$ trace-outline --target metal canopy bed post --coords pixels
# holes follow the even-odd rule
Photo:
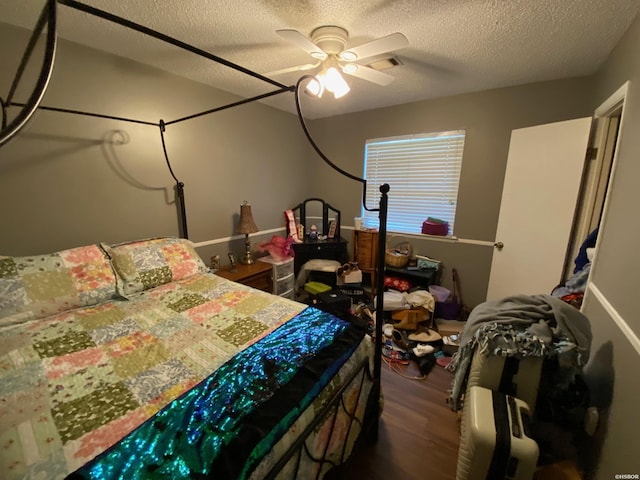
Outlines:
[[[2,118],[0,134],[0,147],[13,138],[29,121],[36,109],[102,118],[158,127],[160,132],[164,156],[170,173],[176,184],[177,205],[180,224],[180,236],[188,238],[185,201],[184,196],[184,184],[178,180],[172,169],[167,152],[164,134],[167,126],[256,101],[286,92],[294,92],[298,118],[306,137],[318,155],[332,168],[342,175],[362,184],[362,204],[367,211],[379,211],[378,272],[384,271],[384,264],[386,244],[388,199],[389,185],[384,183],[379,189],[381,194],[378,208],[369,208],[366,204],[366,179],[355,176],[337,166],[322,152],[313,139],[307,127],[301,110],[299,93],[302,82],[314,78],[309,75],[302,76],[295,86],[287,86],[241,66],[181,41],[128,20],[74,0],[47,0],[26,48],[6,100],[0,99]],[[277,90],[169,121],[161,120],[154,122],[70,109],[40,105],[50,79],[55,58],[57,35],[57,15],[56,8],[58,3],[134,30],[160,40],[248,75],[277,87]],[[375,351],[371,408],[371,429],[368,433],[372,441],[377,439],[380,412],[381,378],[383,295],[378,294],[376,298]],[[13,102],[13,96],[37,41],[47,24],[46,48],[39,78],[27,103]],[[304,437],[293,445],[288,454],[288,459],[304,448]],[[11,107],[23,107],[15,119],[8,123],[7,110]],[[384,280],[382,275],[376,275],[376,292],[384,292]],[[336,395],[335,403],[341,401],[340,395]],[[368,365],[362,365],[363,369],[368,369]]]

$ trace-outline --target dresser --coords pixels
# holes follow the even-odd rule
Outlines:
[[[375,295],[376,277],[378,262],[378,238],[379,232],[375,231],[361,230],[354,230],[352,246],[353,252],[353,258],[362,272],[370,275],[372,295]]]
[[[341,212],[320,198],[308,198],[296,206],[291,210],[298,225],[302,225],[303,234],[299,237],[303,242],[291,245],[295,253],[294,262],[294,273],[296,277],[304,264],[310,260],[315,259],[334,260],[342,264],[349,261],[348,241],[342,238],[340,234],[341,220]],[[320,238],[311,238],[309,234],[313,224],[317,227],[317,233]]]

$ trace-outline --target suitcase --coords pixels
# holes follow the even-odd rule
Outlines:
[[[530,410],[526,403],[515,397],[481,387],[475,386],[470,388],[464,403],[461,427],[461,437],[457,463],[456,480],[500,480],[504,479],[515,480],[532,480],[535,471],[539,453],[538,445],[530,436]]]
[[[468,387],[476,385],[519,398],[527,404],[533,413],[535,409],[543,364],[543,357],[526,357],[522,358],[485,354],[476,349],[472,359],[467,383]]]

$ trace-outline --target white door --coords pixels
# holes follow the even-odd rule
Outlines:
[[[487,300],[494,300],[515,294],[530,294],[549,293],[560,282],[570,237],[589,137],[591,118],[578,119],[514,130],[511,138],[495,243],[502,244],[502,249],[494,248]]]

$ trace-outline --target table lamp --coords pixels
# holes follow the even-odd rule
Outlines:
[[[252,256],[251,250],[251,246],[249,238],[249,234],[258,232],[259,230],[253,219],[251,207],[246,200],[241,204],[240,219],[240,225],[239,232],[245,235],[245,253],[239,260],[241,263],[246,265],[256,263]]]

